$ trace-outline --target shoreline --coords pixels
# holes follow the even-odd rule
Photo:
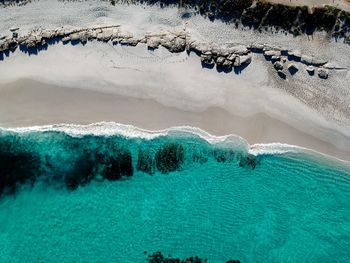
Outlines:
[[[71,125],[87,125],[100,122],[116,122],[131,125],[140,129],[154,132],[169,129],[180,126],[187,126],[196,127],[218,138],[232,134],[240,137],[252,147],[262,144],[284,144],[304,148],[346,161],[350,161],[349,156],[349,151],[339,149],[330,143],[300,131],[284,122],[273,118],[262,112],[249,116],[242,116],[236,115],[219,108],[212,107],[200,112],[193,112],[165,106],[153,100],[147,99],[141,99],[91,90],[59,87],[29,80],[21,80],[6,86],[6,88],[0,86],[0,112],[6,112],[5,116],[0,114],[0,124],[3,129],[24,129],[36,126],[43,128],[47,125],[53,125],[57,128],[59,123],[75,123]]]
[[[3,19],[7,21],[1,28],[1,33],[16,25],[20,37],[31,32],[38,35],[34,40],[30,37],[26,38],[28,46],[41,44],[55,32],[62,37],[67,37],[66,44],[60,42],[37,54],[25,53],[18,49],[0,63],[0,126],[27,126],[60,123],[86,124],[107,121],[129,124],[150,130],[186,125],[197,127],[216,135],[236,134],[248,140],[250,144],[278,142],[301,146],[348,160],[350,145],[350,117],[348,80],[350,76],[348,56],[343,56],[350,51],[350,46],[327,38],[323,33],[315,34],[312,38],[270,33],[257,34],[255,31],[232,27],[217,20],[211,21],[196,15],[184,19],[176,8],[149,7],[134,5],[113,8],[109,4],[92,2],[88,5],[77,2],[70,4],[70,9],[62,9],[63,3],[52,2],[44,16],[38,16],[37,10],[49,6],[49,1],[39,1],[27,8],[15,7],[19,18],[14,21],[8,14]],[[324,64],[327,60],[331,64],[328,75],[309,74],[309,63]],[[121,27],[115,32],[108,33],[101,29],[82,31],[77,29],[111,26]],[[255,43],[261,43],[262,53],[250,52],[248,47]],[[245,57],[249,65],[241,70],[235,70]],[[218,66],[232,67],[232,72],[225,72]],[[229,43],[233,44],[232,50],[221,49]],[[132,32],[135,39],[129,40],[127,32]],[[96,10],[101,10],[99,18],[94,16]],[[203,62],[212,65],[211,69],[203,66]],[[140,40],[137,46],[131,46],[136,39]],[[194,52],[190,48],[200,50],[200,56]],[[208,51],[203,43],[211,43]],[[300,58],[297,64],[291,57]],[[66,32],[67,24],[69,20],[70,29]],[[177,37],[169,38],[174,32]],[[282,72],[287,78],[281,78]],[[86,41],[90,36],[92,41]]]

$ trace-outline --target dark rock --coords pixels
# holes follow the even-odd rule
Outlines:
[[[296,65],[292,63],[292,65],[291,63],[288,67],[288,70],[292,76],[293,75],[296,74],[299,70],[297,66]]]
[[[155,156],[156,164],[157,169],[162,173],[167,173],[175,171],[181,168],[182,163],[183,165],[184,159],[184,150],[183,146],[179,144],[171,143],[172,144],[167,144],[162,147],[157,151]]]
[[[283,79],[286,79],[287,76],[286,75],[282,70],[278,70],[277,72],[279,77]]]
[[[309,66],[306,68],[306,72],[307,71],[309,75],[314,75],[315,71],[315,68],[313,66]]]
[[[319,68],[318,71],[318,76],[322,79],[326,79],[328,78],[328,74],[329,74],[327,69],[323,68]]]
[[[276,61],[273,65],[276,70],[282,70],[283,68],[283,63],[278,61]]]

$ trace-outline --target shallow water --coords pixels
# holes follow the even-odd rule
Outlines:
[[[181,258],[197,255],[211,262],[225,262],[230,259],[238,259],[243,262],[350,262],[350,170],[344,165],[312,156],[305,153],[265,154],[255,157],[246,153],[242,147],[236,147],[229,143],[212,145],[197,136],[188,134],[160,136],[152,139],[128,138],[121,136],[92,136],[72,137],[60,132],[34,132],[19,134],[2,130],[0,143],[1,157],[2,196],[0,202],[0,262],[146,262],[147,255],[157,251]],[[15,174],[17,186],[4,177]],[[5,163],[16,160],[16,170]],[[23,174],[25,168],[33,171]]]

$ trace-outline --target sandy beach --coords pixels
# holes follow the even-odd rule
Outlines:
[[[344,160],[349,160],[349,151],[340,149],[328,142],[319,139],[309,134],[302,132],[286,123],[273,118],[264,113],[258,113],[248,117],[238,116],[216,107],[209,108],[201,112],[192,112],[164,106],[151,99],[139,99],[89,90],[67,88],[45,84],[30,80],[20,80],[5,86],[0,85],[0,118],[2,127],[21,127],[62,123],[87,124],[103,121],[111,121],[130,124],[148,130],[158,130],[176,126],[187,125],[200,128],[216,136],[232,134],[238,135],[246,139],[250,144],[261,143],[271,143],[278,142],[301,146],[334,156]]]
[[[261,34],[245,29],[236,29],[219,21],[211,22],[199,16],[192,16],[186,20],[181,19],[182,11],[170,8],[134,6],[112,7],[107,3],[72,3],[69,9],[61,2],[39,1],[24,7],[9,7],[0,26],[0,33],[5,34],[11,26],[20,26],[19,33],[27,33],[34,27],[55,28],[61,26],[71,27],[116,24],[138,36],[146,33],[185,27],[193,39],[210,43],[222,43],[233,42],[239,44],[268,43],[290,49],[297,49],[306,54],[316,55],[341,66],[342,70],[331,70],[328,80],[308,76],[305,65],[300,65],[298,73],[283,80],[278,77],[271,63],[260,54],[252,54],[252,63],[241,72],[224,73],[214,69],[202,68],[199,57],[193,53],[172,53],[161,47],[153,51],[148,50],[146,45],[140,44],[136,47],[114,46],[110,43],[92,41],[83,46],[58,43],[35,55],[29,55],[17,50],[0,62],[0,126],[5,127],[17,127],[61,123],[85,124],[102,121],[113,121],[152,130],[181,125],[188,125],[201,128],[215,135],[236,134],[248,140],[250,144],[276,142],[302,146],[350,161],[350,123],[349,58],[350,46],[330,39],[325,34],[317,33],[311,38],[306,36],[294,37],[289,35],[268,33]],[[52,6],[45,16],[39,17],[36,10]]]

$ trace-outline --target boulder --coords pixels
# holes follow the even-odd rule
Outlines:
[[[268,50],[264,51],[264,56],[268,57],[277,56],[281,56],[281,51],[277,50]]]
[[[62,39],[61,41],[65,44],[69,42],[70,40],[70,36],[67,36],[63,38]]]
[[[252,56],[250,55],[244,55],[239,57],[240,59],[240,63],[241,65],[246,64],[250,64],[252,60]]]
[[[148,48],[153,49],[155,49],[159,47],[160,43],[161,42],[160,37],[153,36],[153,37],[148,38],[147,40],[147,44]]]
[[[211,46],[209,44],[205,43],[199,43],[195,41],[190,43],[190,49],[191,49],[195,52],[201,54],[199,53],[203,53],[211,51]]]
[[[138,46],[137,45],[139,42],[139,40],[135,38],[130,38],[128,39],[122,39],[120,42],[121,45]],[[113,43],[114,45],[114,42]]]
[[[172,52],[182,52],[184,51],[186,47],[186,43],[185,39],[180,37],[176,37],[171,43],[171,45],[169,51]]]
[[[245,55],[249,53],[249,51],[247,47],[243,45],[238,45],[236,46],[230,47],[226,50],[230,53],[233,53],[237,55]]]
[[[80,37],[81,37],[80,33],[74,33],[70,35],[70,37],[71,41],[80,41]]]
[[[128,39],[133,37],[133,34],[131,32],[125,31],[123,32],[118,32],[117,37],[125,39]]]
[[[283,68],[283,63],[278,61],[276,61],[273,65],[276,70],[282,70]]]
[[[216,58],[216,61],[217,65],[221,66],[221,64],[222,66],[225,60],[225,57],[220,56]]]
[[[312,61],[312,65],[317,66],[321,66],[327,63],[327,60],[319,58],[313,58]]]
[[[241,66],[240,56],[236,56],[233,64],[234,67],[238,67]]]
[[[292,63],[288,65],[288,71],[289,71],[291,75],[293,75],[299,70],[297,66],[293,63]]]
[[[25,41],[25,43],[28,48],[32,48],[37,46],[37,39],[34,35],[30,35]]]
[[[302,57],[301,51],[299,50],[291,50],[287,51],[288,56],[289,56],[299,59]]]
[[[309,75],[314,75],[315,69],[313,66],[307,66],[306,68],[306,72],[307,71]]]
[[[318,76],[322,79],[327,79],[329,74],[327,69],[323,68],[319,68],[318,71]]]
[[[253,43],[255,44],[251,44],[250,49],[251,50],[254,52],[262,52],[264,48],[264,45],[263,44]]]
[[[285,79],[286,79],[286,75],[282,70],[278,70],[277,72],[280,78]]]
[[[209,56],[202,54],[201,57],[201,61],[202,65],[207,67],[212,68],[214,65],[215,64],[213,58],[210,56]]]
[[[302,55],[301,60],[301,62],[307,65],[321,66],[327,63],[327,61],[323,59],[318,59],[311,56],[306,55]]]
[[[232,61],[231,61],[227,59],[225,59],[225,60],[222,64],[223,67],[228,68],[232,68],[232,63],[233,65]]]

